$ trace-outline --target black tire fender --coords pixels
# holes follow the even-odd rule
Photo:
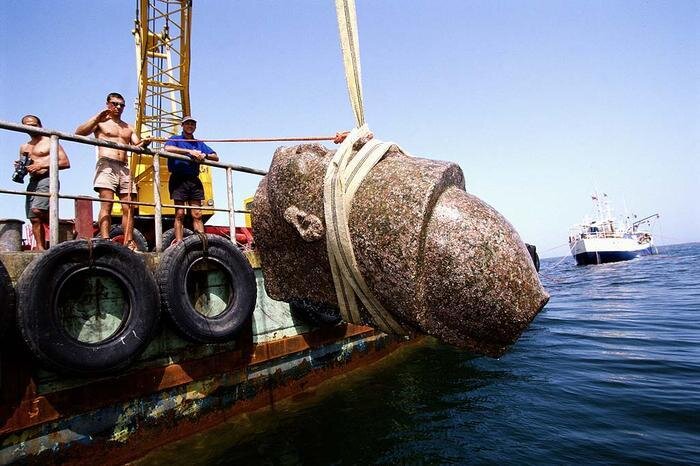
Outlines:
[[[163,308],[177,327],[186,337],[197,342],[212,343],[229,341],[236,336],[250,318],[255,308],[257,289],[254,272],[246,258],[231,241],[218,235],[204,234],[197,234],[186,238],[181,242],[166,250],[161,257],[156,274]]]
[[[163,250],[164,250],[170,247],[175,238],[175,232],[174,228],[170,228],[163,233],[162,238],[162,246]],[[194,234],[192,230],[183,227],[183,239],[190,236]]]
[[[145,237],[138,229],[134,228],[133,230],[132,237],[137,246],[137,251],[144,252],[148,251],[148,243]],[[124,239],[124,234],[123,229],[121,225],[113,225],[110,230],[109,234],[110,238],[110,241],[123,245]],[[100,236],[99,230],[95,235],[96,238]]]
[[[292,315],[304,321],[305,323],[316,326],[332,326],[336,325],[342,321],[340,311],[332,306],[328,305],[311,302],[307,300],[296,300],[289,303]]]
[[[55,246],[34,260],[22,273],[17,283],[17,323],[23,339],[36,357],[51,368],[63,372],[81,375],[109,373],[125,367],[138,358],[150,341],[159,321],[159,309],[157,285],[142,258],[123,247],[103,239],[68,241]]]
[[[15,309],[15,291],[9,274],[4,264],[0,260],[0,339],[4,336],[9,328],[13,325]]]

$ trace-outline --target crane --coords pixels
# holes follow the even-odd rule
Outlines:
[[[183,117],[191,114],[189,89],[192,0],[136,0],[136,15],[133,33],[136,49],[136,65],[138,88],[135,129],[140,137],[167,138],[180,132],[180,122]],[[130,167],[139,188],[137,198],[139,202],[153,202],[153,171],[151,157],[135,155],[131,157]],[[214,206],[211,168],[202,164],[200,176],[205,189],[205,206]],[[167,187],[168,178],[167,159],[160,158],[160,188],[162,203],[172,204]],[[154,213],[154,207],[140,206],[137,215],[137,225],[143,224],[144,216],[150,218]],[[163,208],[163,215],[174,216],[174,208]],[[202,210],[205,221],[214,213],[210,210]],[[154,150],[162,149],[163,142],[154,142],[152,146]]]

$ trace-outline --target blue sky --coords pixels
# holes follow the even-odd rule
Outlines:
[[[619,213],[662,214],[654,230],[659,244],[700,241],[700,1],[409,1],[357,0],[366,120],[378,138],[397,142],[414,155],[457,162],[465,173],[468,189],[504,214],[527,242],[536,244],[544,256],[566,255],[567,228],[592,211],[590,194],[596,188],[608,194]],[[333,1],[251,1],[195,0],[193,13],[191,91],[193,113],[199,120],[197,135],[203,138],[224,138],[323,135],[350,128],[354,121],[346,92]],[[0,28],[0,119],[18,121],[25,112],[39,115],[47,128],[70,131],[101,109],[107,92],[119,91],[132,103],[136,94],[135,52],[131,33],[136,2],[119,0],[4,0]],[[95,150],[67,143],[72,169],[61,173],[62,189],[70,194],[90,194]],[[224,161],[266,169],[277,144],[212,144]],[[19,187],[10,181],[11,163],[25,135],[1,132],[0,147],[6,161],[0,186],[11,189]],[[259,178],[249,175],[234,175],[237,200],[253,194]],[[0,204],[0,217],[24,218],[22,200]],[[224,206],[223,178],[215,178],[218,203]],[[123,118],[133,123],[135,113],[129,104]],[[71,203],[62,203],[62,217],[72,215]]]

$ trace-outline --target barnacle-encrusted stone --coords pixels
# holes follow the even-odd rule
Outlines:
[[[368,174],[353,199],[348,219],[354,251],[360,271],[370,289],[385,308],[404,326],[476,352],[493,356],[501,355],[518,337],[548,300],[525,246],[509,222],[487,204],[465,191],[463,172],[456,164],[407,156],[399,152],[389,152]],[[268,173],[260,183],[253,202],[253,227],[267,289],[270,296],[281,301],[303,300],[338,307],[326,246],[323,195],[324,174],[334,152],[315,143],[277,149]],[[369,323],[369,316],[363,308],[363,316]]]

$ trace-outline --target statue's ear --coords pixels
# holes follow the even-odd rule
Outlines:
[[[316,216],[299,209],[295,206],[289,206],[284,213],[284,217],[286,221],[296,228],[297,232],[304,241],[311,242],[319,240],[324,237],[324,227],[322,221]]]

